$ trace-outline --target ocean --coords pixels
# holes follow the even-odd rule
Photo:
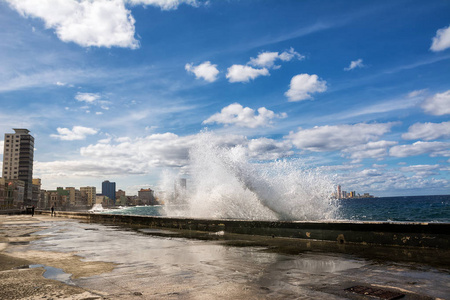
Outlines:
[[[339,207],[337,211],[335,220],[364,221],[412,222],[450,222],[450,195],[435,195],[433,196],[415,196],[393,197],[360,198],[346,199],[339,200]],[[103,213],[133,215],[166,216],[164,206],[137,206],[133,207],[126,207],[118,209],[104,210]]]

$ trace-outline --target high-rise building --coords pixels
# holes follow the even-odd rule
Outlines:
[[[32,179],[33,167],[34,145],[34,137],[29,134],[29,130],[25,129],[14,129],[15,133],[9,133],[5,134],[4,142],[3,161],[3,177],[7,180],[19,180],[24,182],[24,205],[36,205],[32,200]]]
[[[114,205],[115,204],[116,196],[116,184],[115,182],[111,182],[107,180],[103,182],[102,183],[102,195],[106,196],[113,201]]]

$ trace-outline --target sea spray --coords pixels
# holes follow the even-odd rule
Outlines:
[[[165,193],[158,196],[165,202],[165,209],[168,216],[177,216],[207,218],[231,218],[257,220],[323,220],[335,218],[338,206],[331,196],[334,190],[334,185],[329,177],[316,169],[308,169],[300,159],[286,159],[267,162],[258,162],[252,161],[246,148],[242,146],[221,145],[217,136],[209,132],[199,134],[196,144],[190,150],[189,176],[187,188],[181,187],[176,178],[180,175],[168,171],[164,172],[159,187]]]

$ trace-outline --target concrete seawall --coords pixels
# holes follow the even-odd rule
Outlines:
[[[332,221],[328,222],[278,221],[224,220],[162,217],[106,214],[99,214],[76,212],[62,212],[57,212],[56,216],[61,217],[85,220],[91,222],[139,226],[153,228],[169,228],[196,231],[213,232],[220,232],[240,234],[292,238],[320,241],[331,241],[339,244],[390,245],[409,247],[422,247],[446,250],[450,249],[450,223],[407,223],[377,222],[350,222]],[[49,214],[48,210],[36,213]]]

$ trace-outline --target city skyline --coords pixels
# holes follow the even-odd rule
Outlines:
[[[35,138],[33,178],[42,178],[42,189],[52,189],[59,186],[95,186],[100,190],[100,183],[108,179],[128,193],[149,187],[157,188],[161,173],[167,169],[188,178],[189,151],[206,127],[219,145],[242,146],[250,159],[262,163],[275,159],[303,159],[307,168],[317,168],[335,178],[343,189],[362,191],[378,196],[448,194],[450,187],[450,3],[441,1],[347,1],[343,2],[325,1],[318,4],[314,1],[154,1],[148,0],[48,1],[37,5],[27,1],[0,0],[0,63],[2,67],[0,93],[0,162],[3,162],[4,134],[15,128],[27,128]]]

